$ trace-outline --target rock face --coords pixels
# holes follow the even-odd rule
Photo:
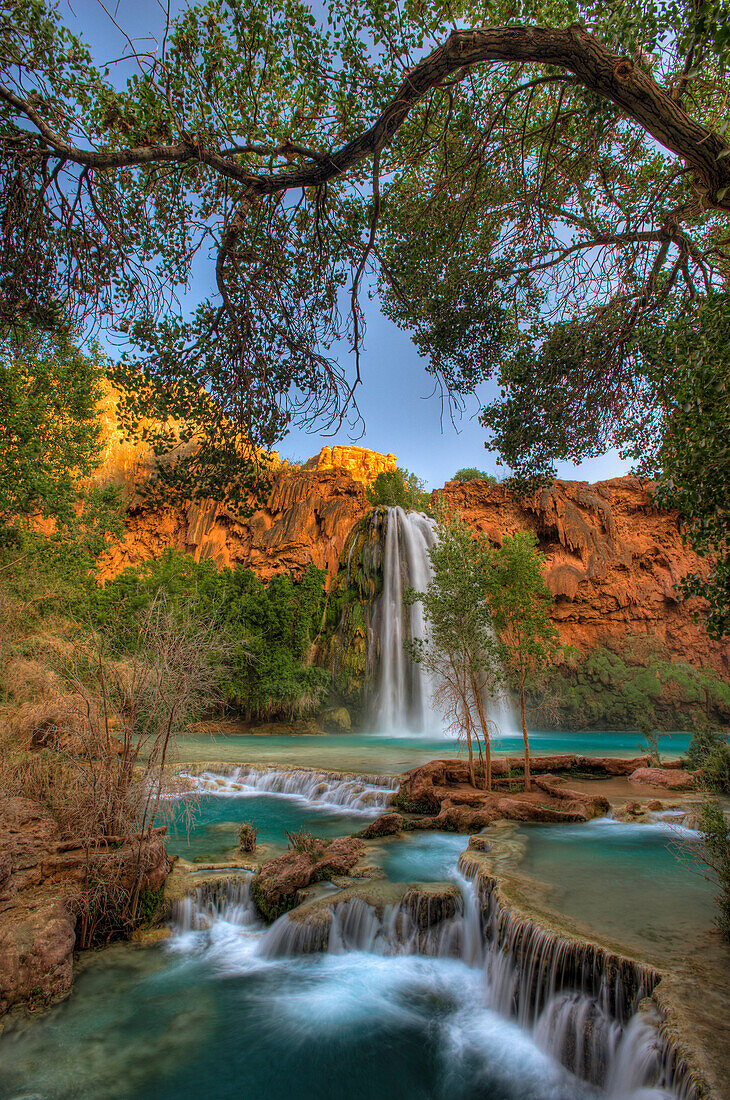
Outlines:
[[[265,579],[277,573],[288,572],[299,578],[311,562],[335,575],[344,543],[353,525],[369,508],[364,485],[339,468],[320,471],[282,467],[271,474],[272,485],[265,507],[244,519],[213,501],[189,502],[180,507],[154,508],[135,500],[127,510],[125,539],[110,550],[100,572],[100,579],[112,578],[128,565],[159,556],[169,547],[191,554],[198,560],[209,560],[221,567],[243,563]]]
[[[292,909],[297,903],[299,892],[314,882],[330,878],[334,875],[347,875],[359,861],[365,852],[365,847],[361,840],[351,837],[340,837],[316,851],[306,851],[292,850],[263,864],[259,873],[252,881],[252,895],[257,906],[266,920],[273,920]]]
[[[304,468],[317,470],[344,469],[356,481],[369,485],[382,473],[394,471],[397,466],[396,456],[390,453],[386,455],[360,447],[335,445],[331,447],[325,446],[318,455],[308,460]]]
[[[16,1004],[47,1002],[68,992],[72,982],[72,959],[76,936],[76,908],[80,900],[86,867],[84,848],[61,838],[56,821],[42,805],[24,798],[0,799],[0,1014]],[[145,869],[144,888],[157,891],[164,883],[170,867],[164,849],[163,830],[156,831],[144,850]],[[115,849],[121,868],[120,884],[126,885],[126,867],[136,862],[136,854],[129,849]]]
[[[632,477],[593,484],[557,481],[529,498],[517,499],[503,487],[479,480],[447,483],[444,492],[449,502],[495,543],[520,530],[534,529],[547,562],[547,581],[556,598],[553,617],[562,641],[584,652],[604,644],[642,635],[663,642],[672,656],[726,675],[730,669],[730,646],[711,641],[693,622],[692,612],[701,608],[699,601],[680,602],[674,586],[687,572],[705,572],[708,565],[683,545],[677,514],[655,510],[649,496],[650,483]],[[326,448],[302,467],[280,464],[271,472],[271,489],[265,506],[246,519],[212,501],[191,502],[179,507],[154,508],[133,495],[127,512],[125,540],[111,549],[99,575],[102,580],[115,575],[128,565],[161,555],[168,546],[221,566],[243,563],[265,579],[285,570],[299,578],[311,562],[334,575],[349,532],[369,508],[364,487],[380,471],[394,468],[396,457],[349,447]],[[109,451],[103,475],[114,481],[116,461],[123,481],[137,458],[117,446]]]
[[[75,942],[75,923],[70,910],[80,894],[74,876],[64,876],[58,863],[51,862],[59,843],[58,828],[53,818],[43,807],[27,799],[7,799],[0,809],[0,976],[0,1013],[13,1005],[33,1000],[46,1001],[69,992],[72,979],[72,955]]]
[[[687,572],[707,573],[707,564],[683,545],[677,513],[657,511],[649,498],[650,482],[626,477],[593,484],[559,481],[520,501],[500,486],[478,480],[446,484],[445,495],[470,523],[499,545],[504,537],[525,529],[534,529],[547,562],[546,579],[557,601],[552,616],[562,641],[583,651],[633,635],[648,635],[665,643],[670,653],[695,665],[712,667],[725,675],[730,668],[730,646],[711,641],[692,620],[692,612],[702,608],[699,601],[680,602],[674,586]]]

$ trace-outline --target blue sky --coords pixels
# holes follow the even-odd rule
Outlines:
[[[361,436],[362,424],[352,433],[345,427],[334,437],[294,430],[277,447],[283,457],[305,458],[319,451],[323,445],[355,443],[378,451],[395,453],[401,465],[418,474],[432,488],[442,485],[460,467],[475,466],[498,475],[506,472],[496,465],[496,454],[485,451],[485,433],[477,421],[479,409],[495,395],[495,384],[483,385],[454,426],[433,390],[433,382],[409,337],[382,315],[376,299],[364,303],[368,328],[361,360],[362,385],[357,399],[366,428]],[[104,0],[107,12],[98,0],[61,0],[60,11],[67,24],[87,41],[98,64],[118,58],[125,52],[125,41],[112,20],[112,15],[141,49],[152,49],[153,41],[138,41],[158,33],[164,22],[164,9],[159,0]],[[560,477],[592,481],[618,476],[629,468],[614,452],[578,465],[563,463],[557,468]],[[210,291],[201,277],[192,289],[203,295]],[[171,0],[172,12],[186,5]]]

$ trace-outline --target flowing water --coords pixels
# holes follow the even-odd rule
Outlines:
[[[124,943],[81,955],[71,996],[37,1019],[13,1018],[0,1039],[0,1097],[18,1100],[186,1100],[237,1098],[291,1100],[549,1100],[692,1100],[673,1075],[652,1017],[635,1010],[653,977],[605,970],[596,957],[577,957],[552,935],[500,911],[458,868],[466,838],[449,834],[416,834],[375,843],[370,851],[401,900],[379,905],[362,897],[332,894],[266,928],[257,916],[245,874],[200,886],[175,906],[171,940],[143,948]],[[346,836],[389,808],[397,783],[394,775],[425,761],[458,753],[431,709],[429,681],[402,648],[408,638],[426,637],[422,606],[402,604],[403,588],[425,589],[429,581],[433,523],[423,516],[390,508],[385,542],[383,592],[372,623],[380,657],[378,727],[368,735],[252,736],[225,732],[186,735],[178,746],[200,798],[191,828],[173,803],[169,850],[190,860],[226,859],[233,854],[241,821],[254,821],[260,844],[283,850],[287,833],[303,829],[321,837]],[[622,826],[596,824],[521,830],[524,871],[561,889],[560,905],[600,930],[610,909],[610,925],[633,928],[656,911],[685,931],[677,896],[696,922],[699,903],[676,868],[660,883],[668,825]],[[638,734],[531,734],[533,754],[637,755]],[[523,746],[508,709],[493,701],[490,712],[501,730],[495,750],[518,754]],[[686,749],[688,737],[675,735],[662,741],[663,751],[674,756]],[[451,883],[420,890],[405,883]]]
[[[203,888],[176,908],[174,937],[165,945],[141,950],[120,946],[88,957],[70,998],[33,1024],[11,1027],[1,1043],[0,1095],[14,1100],[123,1097],[132,1100],[245,1097],[314,1100],[376,1100],[389,1094],[411,1100],[582,1100],[678,1097],[680,1093],[661,1081],[667,1075],[655,1028],[644,1017],[632,1019],[630,1004],[616,1017],[616,997],[607,998],[587,980],[571,991],[560,987],[560,953],[537,936],[521,962],[491,931],[472,886],[452,865],[451,876],[461,884],[462,898],[455,913],[423,926],[405,900],[380,912],[358,899],[330,907],[326,938],[305,926],[297,939],[296,921],[286,916],[267,929],[258,920],[244,879],[211,892]],[[547,976],[545,996],[535,1005],[527,994],[536,967]],[[561,1059],[589,1078],[585,1081],[559,1063]]]
[[[433,685],[429,676],[419,664],[411,660],[403,644],[410,640],[428,640],[429,632],[422,602],[404,603],[403,597],[406,587],[418,592],[425,592],[433,575],[429,553],[436,541],[435,521],[422,514],[395,507],[387,509],[385,547],[383,557],[383,588],[373,626],[379,660],[376,723],[377,729],[388,735],[409,733],[422,738],[443,729],[443,717],[433,709]],[[515,736],[515,725],[510,706],[504,698],[490,698],[484,700],[488,716],[505,736]]]
[[[431,686],[428,677],[420,665],[411,661],[402,644],[407,640],[428,638],[421,600],[408,606],[403,603],[403,593],[407,587],[420,592],[425,591],[432,576],[432,571],[428,551],[435,543],[435,523],[426,516],[415,512],[406,512],[400,507],[387,510],[385,545],[383,560],[383,589],[374,626],[378,641],[379,667],[377,726],[385,733],[412,731],[420,733],[439,729],[441,724],[431,708]]]

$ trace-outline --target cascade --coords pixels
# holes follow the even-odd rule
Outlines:
[[[254,927],[260,924],[260,919],[251,895],[250,876],[229,877],[203,884],[186,896],[172,903],[171,924],[177,934],[208,929],[218,921],[243,927]]]
[[[482,876],[475,876],[467,858],[462,857],[457,879],[461,895],[428,895],[415,885],[396,903],[379,907],[356,896],[284,915],[266,929],[260,922],[251,898],[248,878],[237,876],[202,885],[175,906],[172,919],[178,934],[209,929],[218,921],[240,926],[240,934],[254,935],[252,946],[259,957],[273,959],[325,952],[335,956],[355,951],[387,956],[424,955],[439,958],[456,958],[484,973],[484,1002],[493,1010],[518,1022],[550,1056],[599,1089],[608,1100],[697,1100],[693,1082],[671,1046],[661,1036],[657,1012],[645,1002],[659,976],[648,968],[609,953],[596,944],[565,939],[506,909]]]
[[[428,551],[436,542],[435,522],[421,513],[406,512],[400,507],[387,508],[384,551],[382,560],[383,586],[372,630],[378,641],[379,663],[376,716],[377,728],[384,732],[442,732],[443,722],[432,706],[432,685],[428,675],[419,664],[411,661],[404,649],[403,641],[428,638],[428,629],[421,600],[404,607],[403,596],[405,588],[424,591],[432,577],[432,570]],[[488,714],[502,733],[512,733],[515,727],[510,705],[505,698],[491,698],[486,701]]]
[[[246,765],[223,767],[215,771],[207,769],[197,774],[185,773],[184,777],[200,792],[211,795],[234,797],[257,793],[266,793],[304,799],[313,804],[347,810],[352,813],[377,814],[384,813],[392,802],[399,784],[397,779],[386,775],[355,775],[304,768],[255,767]]]
[[[404,607],[403,594],[406,587],[424,591],[432,575],[428,551],[435,541],[435,523],[422,513],[406,512],[398,506],[387,510],[385,549],[383,557],[383,589],[374,626],[379,642],[380,673],[378,688],[378,728],[386,732],[410,730],[419,732],[440,727],[431,709],[429,679],[420,666],[410,660],[403,647],[404,640],[426,638],[422,603],[418,601],[409,607]]]

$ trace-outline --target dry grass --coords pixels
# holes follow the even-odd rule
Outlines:
[[[88,943],[100,932],[133,920],[139,904],[141,886],[147,874],[153,828],[179,808],[178,798],[183,795],[188,812],[195,791],[174,772],[175,740],[194,718],[213,704],[227,653],[226,642],[209,622],[194,621],[159,599],[139,617],[140,655],[122,661],[110,660],[100,636],[80,636],[69,649],[65,639],[34,638],[32,656],[18,656],[6,665],[3,686],[11,702],[0,715],[0,792],[34,799],[50,808],[64,835],[86,851],[86,884],[80,914],[80,944]]]

